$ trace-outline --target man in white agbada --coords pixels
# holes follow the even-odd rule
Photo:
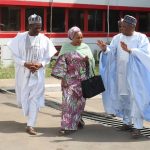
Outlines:
[[[100,73],[103,79],[106,91],[102,93],[103,102],[105,110],[108,114],[113,114],[119,117],[123,117],[123,125],[120,130],[132,130],[131,135],[135,138],[140,137],[140,131],[143,127],[143,120],[150,121],[150,62],[150,44],[148,38],[143,34],[135,31],[137,21],[133,16],[126,15],[123,20],[122,25],[121,33],[120,33],[113,37],[112,41],[111,41],[110,45],[106,45],[104,42],[99,40],[97,43],[103,52],[100,57]],[[132,123],[133,125],[134,128],[132,128]]]
[[[15,62],[16,72],[16,92],[18,105],[22,107],[25,116],[28,116],[26,132],[35,136],[36,132],[34,128],[36,121],[38,111],[40,107],[44,106],[44,87],[45,69],[45,65],[49,62],[51,58],[56,52],[56,50],[54,46],[50,40],[44,35],[40,33],[42,25],[42,21],[41,17],[35,14],[31,15],[28,19],[29,27],[29,31],[21,33],[18,33],[17,36],[8,42],[8,46],[12,51],[13,57]]]

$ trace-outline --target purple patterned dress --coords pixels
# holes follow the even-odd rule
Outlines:
[[[88,61],[87,59],[82,57],[79,53],[75,52],[70,52],[72,53],[67,53],[65,54],[60,56],[57,61],[55,66],[52,71],[52,76],[62,79],[61,88],[62,86],[62,113],[61,124],[61,128],[67,130],[77,130],[78,124],[81,118],[81,115],[84,110],[86,99],[82,96],[81,81],[87,79],[86,70],[86,66]]]

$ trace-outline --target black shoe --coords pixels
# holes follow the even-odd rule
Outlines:
[[[75,132],[77,130],[70,130],[60,129],[58,133],[58,136],[62,136],[69,135]]]
[[[139,138],[140,136],[141,138],[141,133],[139,129],[133,129],[131,133],[131,136],[135,139]]]
[[[81,119],[78,124],[78,129],[83,129],[85,125],[85,122]]]
[[[118,128],[122,131],[132,131],[132,125],[128,125],[124,124],[120,127]]]

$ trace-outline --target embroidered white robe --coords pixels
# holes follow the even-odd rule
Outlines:
[[[15,62],[16,72],[16,92],[18,105],[22,107],[25,115],[28,115],[29,108],[29,104],[31,101],[33,99],[37,101],[37,107],[38,109],[43,106],[44,106],[44,87],[45,69],[45,65],[48,64],[51,58],[56,52],[56,50],[54,46],[50,40],[46,36],[42,34],[38,34],[36,37],[36,43],[32,42],[31,47],[28,47],[29,38],[28,37],[28,32],[23,32],[25,33],[18,33],[17,36],[8,42],[8,46],[12,51],[13,57]],[[34,74],[30,72],[30,70],[24,67],[24,63],[27,62],[33,62],[35,61],[42,64],[43,67],[42,67],[36,72]]]
[[[134,32],[132,36],[126,36],[121,33],[113,37],[111,44],[107,48],[106,52],[102,52],[100,59],[100,73],[102,76],[105,86],[106,91],[102,94],[103,98],[104,107],[107,113],[114,114],[120,117],[123,117],[123,110],[125,106],[129,110],[131,114],[130,113],[131,118],[144,119],[150,122],[150,64],[150,44],[148,38],[143,34],[136,32]],[[128,48],[132,50],[130,54],[122,50],[120,44],[121,40],[127,44]],[[123,106],[121,100],[121,96],[126,96],[126,100]]]

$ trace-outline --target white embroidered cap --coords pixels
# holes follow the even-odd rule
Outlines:
[[[31,15],[30,15],[28,19],[28,23],[31,24],[42,23],[42,19],[41,16],[39,16],[35,14]]]

